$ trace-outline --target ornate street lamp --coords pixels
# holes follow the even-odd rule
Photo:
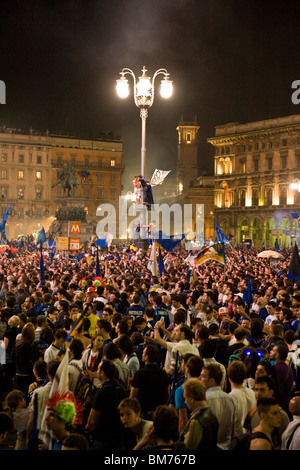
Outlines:
[[[136,105],[140,110],[140,115],[142,122],[141,159],[141,176],[145,177],[146,151],[146,120],[148,116],[148,109],[153,105],[154,99],[154,86],[155,78],[160,74],[164,76],[160,86],[160,93],[163,98],[167,98],[171,97],[173,89],[173,83],[169,78],[169,74],[165,68],[158,69],[151,79],[147,74],[147,70],[144,65],[142,71],[142,75],[137,80],[132,70],[124,67],[120,73],[121,77],[117,81],[117,92],[119,97],[123,99],[129,97],[129,86],[128,81],[125,75],[129,74],[133,77],[134,87],[134,101]]]

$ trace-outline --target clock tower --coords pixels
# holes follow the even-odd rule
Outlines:
[[[198,176],[198,143],[197,134],[200,128],[195,117],[194,121],[184,121],[182,116],[182,118],[176,129],[178,133],[178,147],[177,170],[177,189],[179,194],[188,189],[196,179]]]

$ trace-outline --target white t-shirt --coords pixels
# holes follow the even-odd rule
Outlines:
[[[245,387],[241,388],[237,388],[232,390],[229,394],[232,398],[236,406],[236,418],[234,424],[233,436],[239,436],[247,431],[243,426],[248,413],[256,404],[256,400],[254,391],[252,389]]]

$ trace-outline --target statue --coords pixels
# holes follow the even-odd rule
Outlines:
[[[52,188],[58,185],[59,183],[63,187],[64,193],[65,193],[67,189],[67,197],[71,197],[71,191],[73,188],[78,186],[78,181],[77,181],[75,172],[76,172],[75,168],[69,163],[65,163],[61,171],[58,175],[57,181],[52,185]]]

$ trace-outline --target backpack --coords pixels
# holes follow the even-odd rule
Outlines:
[[[93,403],[94,397],[97,390],[93,383],[85,373],[85,372],[80,369],[75,363],[69,363],[78,369],[80,373],[75,387],[74,394],[76,398],[79,402],[82,408],[83,417],[83,421],[86,422],[91,408]]]
[[[241,349],[238,349],[231,354],[228,359],[228,366],[231,362],[240,360],[240,354],[243,348],[239,348]]]
[[[250,450],[250,441],[253,439],[258,438],[265,439],[269,441],[273,450],[273,445],[272,443],[267,437],[264,433],[258,432],[253,433],[251,432],[253,431],[249,430],[247,432],[238,436],[233,437],[231,440],[228,450],[239,451],[245,451]]]

